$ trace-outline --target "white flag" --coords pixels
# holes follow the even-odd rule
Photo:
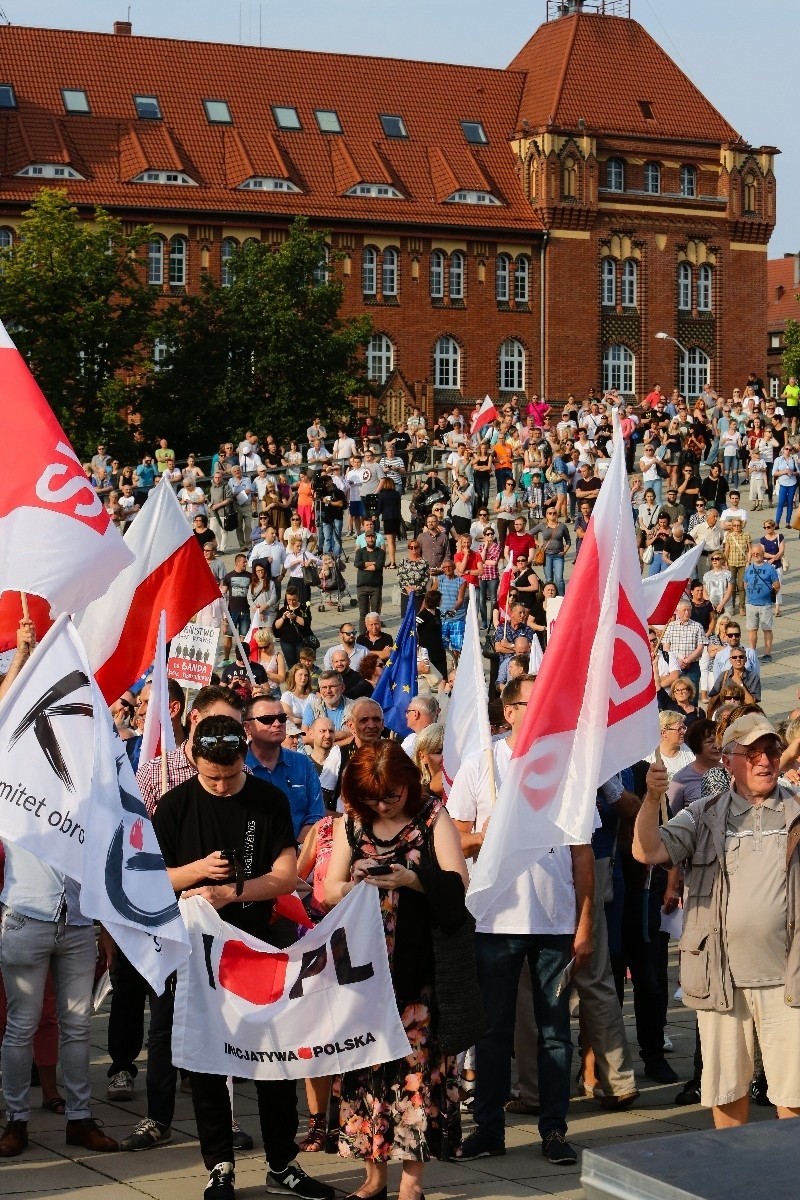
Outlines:
[[[0,837],[19,844],[56,870],[80,882],[82,914],[101,922],[136,968],[160,992],[168,975],[188,956],[188,939],[154,833],[123,745],[114,730],[105,702],[91,673],[83,646],[69,618],[62,615],[47,633],[3,699],[0,709]]]
[[[491,732],[488,715],[488,699],[483,664],[476,598],[476,587],[470,586],[464,638],[446,718],[443,752],[443,779],[445,799],[449,796],[452,783],[462,762],[467,755],[481,751],[488,751],[491,744]]]
[[[363,884],[353,889],[322,921],[293,946],[279,950],[224,922],[210,904],[197,896],[179,902],[192,944],[192,955],[178,972],[172,1038],[173,1064],[192,1071],[257,1079],[286,1079],[324,1076],[404,1058],[412,1052],[399,1016],[392,986],[377,890]]]
[[[175,749],[175,739],[169,709],[168,675],[166,656],[166,611],[161,610],[155,649],[154,669],[150,680],[151,692],[145,720],[139,759],[142,764],[156,758],[162,750],[165,753]]]

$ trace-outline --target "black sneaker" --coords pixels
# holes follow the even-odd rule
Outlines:
[[[461,1160],[472,1160],[485,1157],[505,1156],[506,1152],[505,1144],[494,1142],[479,1127],[463,1141],[460,1156]]]
[[[144,1118],[134,1128],[131,1134],[118,1144],[121,1150],[130,1152],[148,1150],[156,1146],[165,1144],[171,1141],[172,1133],[171,1128],[149,1118]]]
[[[266,1177],[266,1191],[273,1193],[279,1193],[291,1195],[303,1200],[333,1200],[335,1189],[312,1178],[301,1168],[297,1162],[293,1161],[280,1171],[270,1169]]]
[[[543,1138],[542,1145],[542,1153],[553,1165],[573,1165],[577,1163],[577,1152],[566,1140],[560,1132],[552,1131]]]
[[[672,1084],[678,1082],[678,1075],[663,1056],[657,1056],[644,1062],[644,1073],[646,1077],[660,1084]]]
[[[249,1151],[254,1149],[254,1141],[251,1135],[242,1129],[238,1122],[234,1119],[232,1122],[233,1146],[236,1151]]]
[[[768,1097],[768,1085],[766,1075],[762,1072],[756,1075],[753,1079],[750,1086],[750,1097],[755,1104],[761,1107],[774,1107]]]
[[[209,1179],[204,1191],[204,1200],[235,1200],[235,1189],[234,1185],[235,1179],[234,1164],[230,1162],[223,1162],[216,1165],[209,1173]]]
[[[681,1090],[675,1098],[673,1103],[678,1106],[686,1106],[700,1104],[700,1084],[698,1080],[693,1079],[686,1082]]]

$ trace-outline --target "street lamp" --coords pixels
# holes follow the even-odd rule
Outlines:
[[[668,340],[674,343],[682,352],[684,356],[688,355],[687,349],[674,337],[665,332],[657,332],[654,337],[659,340]]]

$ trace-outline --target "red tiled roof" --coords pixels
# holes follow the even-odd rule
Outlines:
[[[740,141],[738,134],[641,25],[631,19],[588,13],[580,13],[543,24],[509,65],[509,69],[528,72],[519,112],[520,121],[527,120],[534,129],[550,125],[574,130],[582,118],[590,132],[722,143]],[[654,119],[646,119],[638,101],[649,101]]]
[[[779,259],[767,260],[767,293],[768,297],[767,314],[768,329],[780,329],[788,318],[800,321],[800,303],[796,298],[800,291],[800,282],[796,281],[796,255],[790,255]]]
[[[320,219],[349,219],[402,224],[531,230],[540,224],[521,192],[509,143],[525,82],[523,73],[515,71],[161,39],[3,26],[0,30],[0,79],[15,86],[19,112],[0,111],[0,200],[28,200],[38,185],[12,176],[30,162],[70,162],[87,180],[63,182],[74,202],[143,210],[145,214],[175,208],[221,215],[237,213],[244,217],[312,212]],[[236,191],[236,186],[252,175],[291,179],[303,194]],[[199,186],[132,184],[128,181],[145,170],[184,170]],[[492,191],[503,206],[445,204],[444,197],[459,189]],[[344,196],[357,183],[391,183],[405,200]],[[85,88],[92,114],[64,115],[60,88]],[[234,126],[209,125],[202,103],[203,98],[227,100]],[[303,128],[298,132],[277,131],[270,105],[295,106]],[[136,119],[133,94],[157,96],[163,121]],[[319,132],[313,109],[336,109],[344,131],[341,136]],[[401,114],[410,137],[397,140],[384,136],[378,114]],[[488,137],[488,145],[467,145],[460,120],[481,121]]]

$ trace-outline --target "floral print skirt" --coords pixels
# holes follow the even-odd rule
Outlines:
[[[341,1099],[339,1151],[342,1156],[380,1162],[409,1160],[426,1162],[432,1158],[453,1159],[461,1143],[461,1126],[456,1056],[445,1056],[433,1040],[431,1010],[432,988],[423,988],[418,999],[401,1006],[401,1017],[412,1051],[407,1058],[347,1073],[341,1077]]]

